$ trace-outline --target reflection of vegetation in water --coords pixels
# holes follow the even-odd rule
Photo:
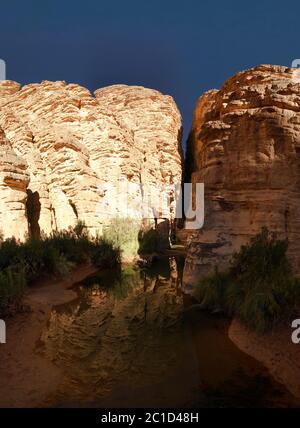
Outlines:
[[[101,271],[95,275],[95,274],[88,277],[79,284],[86,294],[96,293],[97,291],[103,291],[109,296],[119,299],[125,298],[134,290],[140,287],[146,291],[148,286],[149,288],[155,279],[159,282],[159,279],[167,281],[174,275],[174,280],[178,286],[181,280],[184,261],[183,257],[173,258],[175,257],[165,257],[156,260],[149,266],[147,266],[142,269],[129,266],[119,269]]]
[[[97,400],[112,393],[116,389],[125,387],[129,402],[138,388],[153,388],[153,400],[160,391],[160,382],[169,391],[173,376],[176,382],[171,389],[177,395],[176,384],[183,384],[183,389],[177,393],[186,397],[184,380],[191,366],[182,363],[186,352],[181,321],[182,315],[182,298],[178,293],[173,281],[161,275],[148,276],[149,269],[141,270],[128,267],[121,272],[105,272],[92,276],[79,285],[79,300],[64,306],[62,310],[56,309],[52,312],[48,327],[42,339],[45,344],[45,351],[48,356],[64,369],[69,383],[62,386],[61,397],[71,397],[80,401]],[[137,400],[143,398],[143,394],[137,393]]]
[[[157,259],[159,260],[155,260],[152,264],[151,267],[145,268],[144,271],[147,276],[151,278],[154,278],[160,276],[169,279],[171,274],[170,269],[170,260],[168,264],[164,259]]]
[[[263,229],[258,235],[251,239],[250,243],[241,247],[240,251],[233,256],[229,270],[222,273],[217,272],[213,275],[200,279],[198,287],[198,297],[204,307],[211,309],[221,309],[230,315],[238,316],[245,324],[254,329],[264,331],[272,327],[286,316],[290,316],[299,304],[300,298],[300,283],[298,279],[293,278],[291,268],[286,256],[287,246],[287,241],[277,240],[274,234],[269,233],[267,229]]]
[[[120,273],[115,279],[113,286],[108,289],[108,295],[111,295],[117,299],[122,299],[127,297],[129,293],[131,293],[137,286],[141,285],[141,273],[131,268],[124,268]]]
[[[50,405],[113,407],[188,407],[192,405],[199,407],[220,407],[268,405],[270,396],[272,405],[277,396],[277,390],[268,373],[262,366],[236,348],[227,336],[227,321],[220,316],[216,317],[190,307],[188,303],[183,314],[183,297],[177,288],[180,269],[174,258],[167,258],[149,268],[137,270],[129,267],[120,272],[102,272],[89,278],[79,285],[79,299],[54,310],[42,338],[45,345],[45,355],[57,364],[64,374],[64,380],[52,400]],[[277,400],[284,405],[282,390]]]
[[[127,267],[119,270],[99,272],[98,274],[87,277],[84,281],[80,284],[86,294],[90,293],[94,293],[98,290],[103,291],[109,296],[116,297],[114,298],[121,299],[127,297],[130,292],[139,285],[141,284],[142,276],[141,272],[130,267]]]
[[[160,276],[169,279],[175,274],[181,284],[184,264],[184,257],[180,255],[171,257],[163,256],[155,259],[151,266],[144,269],[143,270],[148,277],[154,278]]]

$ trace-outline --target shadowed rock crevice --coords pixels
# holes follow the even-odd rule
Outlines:
[[[40,238],[40,232],[41,234],[39,223],[41,209],[41,205],[40,201],[39,194],[38,192],[33,192],[29,189],[27,189],[26,211],[28,222],[29,236],[33,238]]]
[[[69,203],[72,208],[75,215],[78,220],[78,212],[75,204],[70,200],[69,199]]]

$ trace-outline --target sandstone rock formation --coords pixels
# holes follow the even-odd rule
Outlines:
[[[15,236],[21,239],[28,230],[24,207],[26,199],[26,190],[29,183],[29,175],[27,172],[27,165],[14,151],[8,141],[5,137],[4,133],[0,129],[0,193],[1,197],[0,202],[0,224],[5,225],[5,229],[3,228],[7,236]]]
[[[184,279],[187,291],[193,285],[199,276],[212,271],[216,265],[220,270],[227,265],[231,254],[265,226],[278,233],[279,237],[288,239],[289,243],[288,253],[296,274],[300,272],[300,88],[298,72],[290,68],[279,66],[262,65],[237,74],[228,80],[220,90],[209,91],[200,98],[197,104],[188,145],[188,160],[192,182],[205,182],[205,220],[204,227],[192,235],[185,267]]]
[[[36,234],[43,232],[47,234],[54,230],[66,229],[79,219],[85,222],[91,234],[102,233],[103,226],[111,217],[126,216],[116,203],[124,194],[124,187],[120,190],[119,181],[132,184],[126,191],[131,199],[144,197],[145,188],[153,186],[157,188],[181,182],[181,155],[180,151],[181,117],[173,99],[154,90],[118,85],[98,90],[95,97],[86,89],[76,84],[68,84],[62,81],[55,82],[45,81],[39,84],[30,84],[23,87],[13,81],[2,81],[0,85],[0,150],[2,155],[0,162],[0,228],[5,237],[14,236],[21,239],[29,232]],[[175,192],[170,190],[172,203],[168,211],[163,213],[155,201],[151,205],[151,217],[157,216],[162,219],[173,219],[175,214]]]

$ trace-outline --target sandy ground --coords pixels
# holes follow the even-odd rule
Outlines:
[[[262,363],[269,371],[275,380],[285,385],[288,390],[296,397],[300,399],[300,345],[293,344],[291,340],[292,328],[285,328],[281,327],[276,329],[271,333],[263,334],[259,334],[249,330],[235,318],[229,329],[229,337],[238,348]]]
[[[56,390],[58,385],[62,380],[62,372],[49,361],[44,359],[39,349],[39,340],[41,333],[49,318],[52,306],[66,303],[77,298],[77,294],[68,288],[97,270],[91,265],[77,268],[66,280],[56,281],[50,280],[29,289],[24,299],[24,304],[29,306],[29,311],[18,314],[6,321],[7,327],[7,343],[0,346],[0,407],[30,407],[41,406],[52,392]]]

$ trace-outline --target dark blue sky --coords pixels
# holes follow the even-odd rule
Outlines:
[[[0,57],[7,61],[7,78],[24,83],[58,79],[82,84],[92,90],[104,86],[117,83],[135,84],[158,89],[173,96],[182,112],[186,138],[196,100],[205,90],[221,86],[223,81],[237,71],[262,63],[290,65],[294,58],[300,58],[300,0],[290,2],[265,0],[240,1],[162,0],[112,0],[108,1],[98,0],[38,0],[1,2]]]

